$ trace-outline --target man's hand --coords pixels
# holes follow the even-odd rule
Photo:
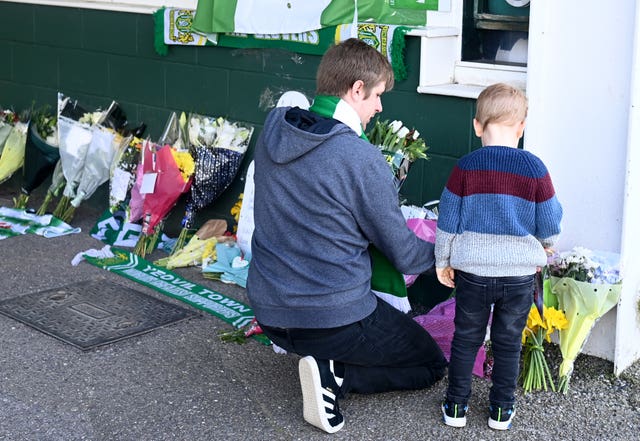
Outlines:
[[[442,268],[436,268],[437,277],[440,283],[450,288],[455,288],[454,278],[455,276],[453,268],[449,266]]]

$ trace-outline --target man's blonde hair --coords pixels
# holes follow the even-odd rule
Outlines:
[[[498,83],[487,87],[479,95],[477,101],[475,118],[484,130],[489,123],[505,123],[510,124],[522,122],[526,119],[528,108],[528,101],[523,91],[510,85],[503,83]]]

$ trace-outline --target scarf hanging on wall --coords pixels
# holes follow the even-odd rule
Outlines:
[[[246,49],[259,48],[277,48],[308,55],[323,55],[328,48],[339,42],[356,35],[387,57],[392,65],[396,81],[406,79],[407,69],[404,60],[405,34],[412,28],[405,26],[368,23],[358,23],[356,32],[352,23],[326,27],[314,30],[295,33],[264,34],[220,33],[201,33],[194,30],[193,26],[195,10],[166,7],[158,9],[153,15],[155,28],[154,45],[156,52],[160,55],[168,55],[169,45],[214,46]]]

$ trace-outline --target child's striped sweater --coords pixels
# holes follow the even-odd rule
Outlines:
[[[435,249],[436,267],[440,268],[450,266],[455,269],[487,277],[516,276],[534,274],[537,268],[546,265],[545,247],[551,247],[560,232],[562,208],[556,196],[548,170],[541,160],[530,152],[514,148],[498,146],[488,146],[479,149],[461,158],[452,172],[440,199],[438,224]]]

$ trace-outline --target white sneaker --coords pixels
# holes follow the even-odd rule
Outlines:
[[[330,365],[329,360],[317,360],[311,356],[307,356],[300,359],[299,364],[299,373],[303,399],[303,414],[306,421],[316,427],[328,433],[334,433],[340,430],[344,425],[344,420],[339,408],[337,399],[338,385],[335,378],[330,369]]]

